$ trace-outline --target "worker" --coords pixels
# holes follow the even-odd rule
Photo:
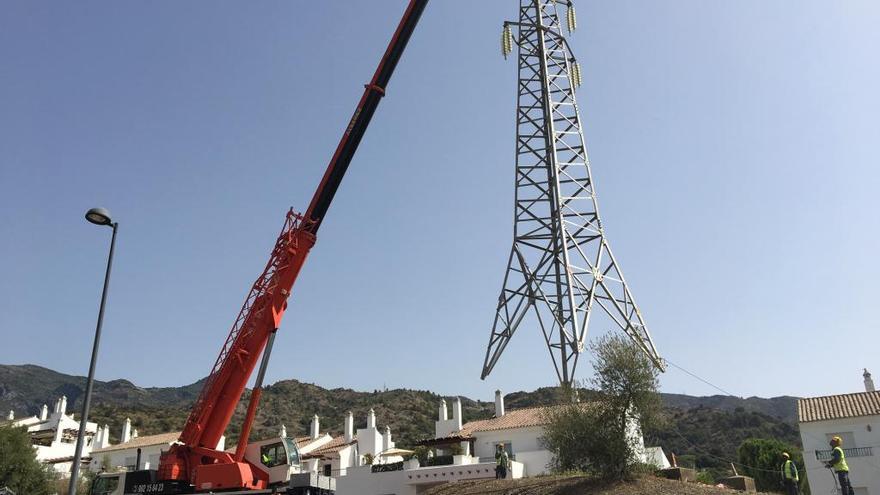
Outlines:
[[[798,471],[795,463],[791,461],[790,454],[784,451],[782,454],[784,461],[781,469],[784,483],[787,495],[799,495],[799,485],[798,487],[799,478]]]
[[[508,468],[510,463],[508,454],[503,443],[497,445],[495,454],[496,464],[495,473],[496,471],[496,479],[505,479],[507,475]]]
[[[845,459],[845,455],[842,446],[842,439],[838,436],[834,436],[829,443],[832,448],[832,459],[826,463],[826,467],[834,470],[838,478],[842,495],[854,495],[854,491],[850,483],[849,476],[849,469]]]

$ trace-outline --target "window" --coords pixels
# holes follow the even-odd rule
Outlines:
[[[269,468],[275,467],[281,465],[286,465],[288,462],[287,454],[282,442],[280,442],[262,446],[260,451],[261,455],[261,463]]]
[[[837,433],[830,433],[826,434],[826,440],[830,443],[831,438],[835,436],[839,436],[843,442],[843,448],[854,448],[857,446],[855,442],[855,438],[853,432],[839,432]]]
[[[289,438],[285,438],[284,441],[286,448],[288,456],[288,463],[292,466],[296,466],[300,464],[300,454],[295,442]]]
[[[323,467],[323,475],[329,477],[332,475],[332,465],[330,464],[325,464]]]
[[[501,442],[495,442],[493,446],[493,458],[495,453],[497,453],[498,449],[498,445],[504,443],[504,449],[507,453],[509,458],[512,460],[514,459],[512,449],[512,442],[508,441]]]
[[[89,495],[113,495],[119,485],[119,476],[110,476],[108,477],[103,476],[95,478]]]

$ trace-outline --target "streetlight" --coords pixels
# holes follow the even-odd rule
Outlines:
[[[83,402],[79,431],[72,466],[68,495],[76,495],[79,472],[85,434],[88,417],[95,370],[108,287],[112,263],[118,224],[113,222],[109,211],[103,208],[91,208],[85,215],[86,220],[93,224],[101,226],[110,226],[112,230],[112,235],[97,323],[94,339],[90,365]]]

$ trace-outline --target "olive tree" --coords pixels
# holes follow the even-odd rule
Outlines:
[[[605,479],[616,480],[630,478],[640,463],[641,429],[652,427],[661,421],[662,405],[657,389],[659,372],[643,352],[623,336],[615,334],[598,339],[589,345],[594,357],[595,375],[584,384],[592,390],[578,390],[562,391],[560,404],[547,410],[543,443],[554,454],[553,467],[558,471],[583,471]]]

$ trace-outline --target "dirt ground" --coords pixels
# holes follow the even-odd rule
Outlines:
[[[738,495],[739,491],[694,483],[685,483],[648,476],[635,481],[610,484],[599,483],[581,476],[546,476],[517,480],[485,480],[448,483],[434,488],[426,492],[425,495],[591,495]]]

